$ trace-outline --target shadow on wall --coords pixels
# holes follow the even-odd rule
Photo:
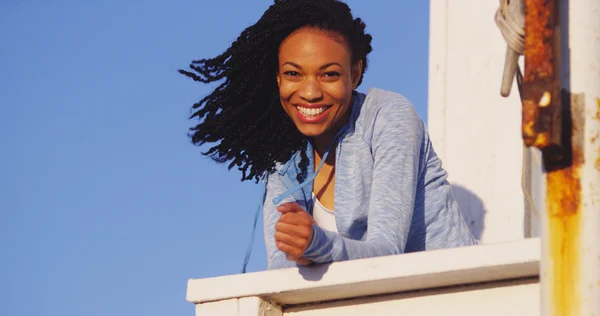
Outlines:
[[[472,233],[476,239],[481,240],[481,236],[484,228],[484,222],[486,211],[482,200],[475,194],[469,190],[459,185],[451,185],[453,194],[468,225]]]

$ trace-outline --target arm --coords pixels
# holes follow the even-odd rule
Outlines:
[[[372,152],[374,161],[373,172],[373,177],[368,217],[368,230],[364,241],[352,240],[322,229],[316,225],[312,225],[314,232],[312,241],[304,253],[304,257],[317,263],[322,263],[404,253],[413,214],[421,153],[425,135],[424,125],[411,105],[385,104],[380,110],[375,121],[372,139]]]
[[[269,174],[267,180],[265,196],[263,203],[263,213],[264,235],[267,255],[268,269],[279,269],[283,268],[296,267],[296,262],[288,260],[287,261],[286,254],[277,248],[275,238],[275,226],[280,219],[281,213],[277,211],[277,206],[271,201],[277,196],[285,192],[286,188],[280,180],[278,175],[276,173],[272,174]],[[290,195],[283,200],[279,205],[294,201],[294,197]]]

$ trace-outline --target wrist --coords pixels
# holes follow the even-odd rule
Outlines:
[[[304,251],[303,253],[303,257],[307,258],[312,261],[311,257],[310,259],[309,257],[315,253],[315,248],[318,248],[318,237],[321,230],[321,229],[316,223],[312,225],[312,233],[307,247]]]

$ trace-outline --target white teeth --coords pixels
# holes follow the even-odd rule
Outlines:
[[[314,108],[308,108],[297,106],[299,107],[297,107],[300,113],[306,116],[314,116],[318,115],[322,113],[326,110],[326,107]]]

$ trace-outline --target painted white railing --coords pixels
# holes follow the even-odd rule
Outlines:
[[[415,253],[342,262],[319,266],[286,269],[202,279],[191,279],[188,284],[187,300],[196,304],[196,316],[214,315],[223,316],[330,315],[498,315],[540,315],[539,269],[540,251],[540,239],[533,238],[521,241]]]

